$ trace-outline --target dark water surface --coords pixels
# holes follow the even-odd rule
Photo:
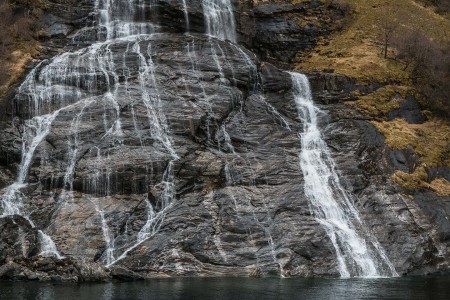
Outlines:
[[[212,299],[260,300],[267,299],[397,299],[450,299],[450,277],[418,277],[414,278],[380,279],[277,279],[273,278],[265,279],[235,278],[203,279],[157,279],[148,281],[125,283],[84,284],[69,284],[26,282],[0,282],[0,299],[60,299],[64,300],[79,299]]]

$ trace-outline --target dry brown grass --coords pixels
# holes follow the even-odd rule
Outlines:
[[[429,168],[441,165],[446,165],[450,166],[450,125],[447,120],[437,119],[433,119],[422,124],[410,124],[402,119],[396,119],[391,121],[373,121],[372,123],[386,138],[386,143],[393,149],[404,149],[409,146],[413,147],[418,156],[420,161],[424,166]]]
[[[397,119],[392,121],[372,122],[376,127],[386,138],[386,143],[393,149],[404,149],[411,145],[419,157],[419,164],[412,173],[406,173],[398,170],[391,178],[398,184],[408,189],[413,190],[424,188],[430,189],[440,195],[448,195],[450,184],[446,179],[439,178],[430,183],[426,169],[433,168],[439,166],[450,166],[450,125],[448,121],[440,119],[433,119],[423,124],[409,124],[402,119]]]
[[[387,16],[398,24],[397,34],[402,34],[403,30],[416,28],[434,40],[443,43],[448,42],[450,38],[450,20],[435,13],[433,9],[424,7],[412,0],[383,1],[375,0],[345,0],[354,6],[354,20],[346,30],[334,34],[329,41],[324,41],[316,47],[315,51],[307,58],[299,56],[299,61],[296,67],[302,70],[319,70],[333,68],[335,72],[355,78],[364,83],[372,81],[383,82],[402,82],[408,84],[410,76],[408,72],[403,70],[404,66],[401,62],[391,59],[384,59],[382,53],[380,21]],[[391,49],[390,58],[394,57]]]
[[[429,187],[440,196],[450,196],[450,182],[445,179],[439,178],[440,179],[436,179],[430,183]]]
[[[428,180],[428,175],[424,167],[419,167],[412,173],[408,173],[401,171],[396,171],[391,178],[395,182],[400,185],[410,190],[415,190],[427,188],[429,187]]]
[[[446,179],[440,178],[434,180],[430,183],[428,183],[428,176],[426,172],[422,166],[411,173],[406,173],[401,171],[397,171],[391,178],[398,184],[410,190],[427,189],[431,190],[440,196],[450,196],[450,183]]]
[[[5,59],[0,58],[0,63],[2,64],[8,75],[2,85],[0,85],[0,97],[2,97],[9,87],[19,80],[25,70],[25,68],[39,51],[39,43],[36,41],[31,41],[22,46],[21,45],[22,49],[13,51],[9,56]]]
[[[367,115],[371,116],[377,119],[383,119],[386,113],[392,110],[399,108],[402,101],[409,95],[415,92],[409,87],[405,86],[387,85],[368,95],[360,96],[358,100],[349,102],[346,102],[346,104],[353,105],[360,111]]]
[[[0,98],[4,96],[9,87],[16,82],[22,75],[26,66],[39,51],[39,43],[36,39],[39,33],[40,25],[40,18],[45,3],[41,0],[5,0],[0,2],[0,64],[2,67],[2,72],[0,75]]]

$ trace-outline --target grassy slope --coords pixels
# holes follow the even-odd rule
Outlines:
[[[374,80],[380,82],[390,80],[408,83],[409,74],[403,70],[403,65],[399,62],[392,59],[382,59],[382,47],[379,36],[382,31],[379,23],[386,17],[399,25],[396,31],[399,36],[408,29],[422,30],[426,35],[439,42],[443,43],[450,40],[450,20],[436,13],[430,8],[423,7],[412,0],[398,0],[394,1],[388,0],[344,0],[354,6],[354,21],[347,29],[333,36],[330,41],[325,42],[318,46],[312,54],[306,59],[301,59],[297,67],[306,70],[332,68],[338,73],[356,78],[363,82]]]
[[[24,72],[26,67],[30,62],[32,60],[33,56],[39,53],[39,43],[36,41],[27,41],[22,43],[14,45],[11,50],[10,56],[0,57],[0,64],[3,68],[7,74],[7,76],[4,81],[0,82],[0,98],[4,96],[10,86],[17,82],[22,76]]]
[[[298,56],[297,68],[303,70],[311,70],[334,69],[336,73],[342,74],[355,78],[361,83],[378,82],[390,84],[374,93],[360,97],[357,101],[349,103],[366,114],[374,117],[373,124],[385,135],[387,144],[394,149],[403,149],[411,145],[419,156],[419,164],[411,174],[398,171],[391,177],[395,182],[409,189],[428,188],[441,195],[450,195],[450,183],[444,179],[438,179],[430,182],[425,169],[445,165],[450,166],[450,121],[434,118],[428,112],[429,120],[423,124],[410,124],[400,119],[389,121],[385,120],[383,116],[389,111],[399,107],[399,100],[409,94],[415,94],[414,88],[409,80],[410,75],[401,62],[395,59],[394,49],[389,49],[388,59],[384,59],[382,52],[382,45],[380,37],[383,31],[381,26],[383,18],[387,18],[398,24],[395,34],[399,36],[410,30],[421,30],[427,36],[439,43],[444,44],[450,40],[450,19],[444,16],[436,14],[431,7],[424,7],[413,0],[344,0],[353,5],[353,21],[347,29],[332,36],[330,40],[321,42],[312,53],[307,56]]]
[[[40,51],[40,44],[35,38],[38,34],[37,15],[47,6],[44,0],[8,0],[0,2],[0,6],[3,6],[3,12],[0,17],[10,17],[7,15],[12,15],[9,20],[0,20],[0,38],[5,40],[12,37],[13,42],[5,44],[0,52],[0,64],[4,73],[0,77],[0,99],[4,96],[10,86],[17,82],[23,74],[26,67],[30,62]],[[7,7],[13,3],[19,7],[24,7],[23,11],[13,15],[13,11],[5,10],[4,7]]]

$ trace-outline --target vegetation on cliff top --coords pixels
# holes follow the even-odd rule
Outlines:
[[[306,58],[299,54],[298,68],[304,70],[319,70],[332,68],[338,73],[358,79],[362,82],[409,82],[410,74],[401,61],[394,59],[393,49],[389,49],[389,59],[383,59],[383,33],[386,22],[398,25],[395,31],[399,37],[410,31],[422,32],[431,39],[443,45],[450,41],[450,35],[448,31],[450,27],[450,19],[435,13],[431,7],[425,7],[412,0],[389,1],[369,0],[364,1],[354,0],[344,0],[353,6],[353,21],[346,29],[337,33],[328,40],[322,40],[313,52],[309,54]]]

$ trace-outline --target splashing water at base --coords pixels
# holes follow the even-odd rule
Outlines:
[[[54,256],[60,260],[64,258],[59,252],[55,244],[52,239],[41,230],[39,230],[38,233],[39,240],[41,247],[41,251],[39,255],[44,256]]]

